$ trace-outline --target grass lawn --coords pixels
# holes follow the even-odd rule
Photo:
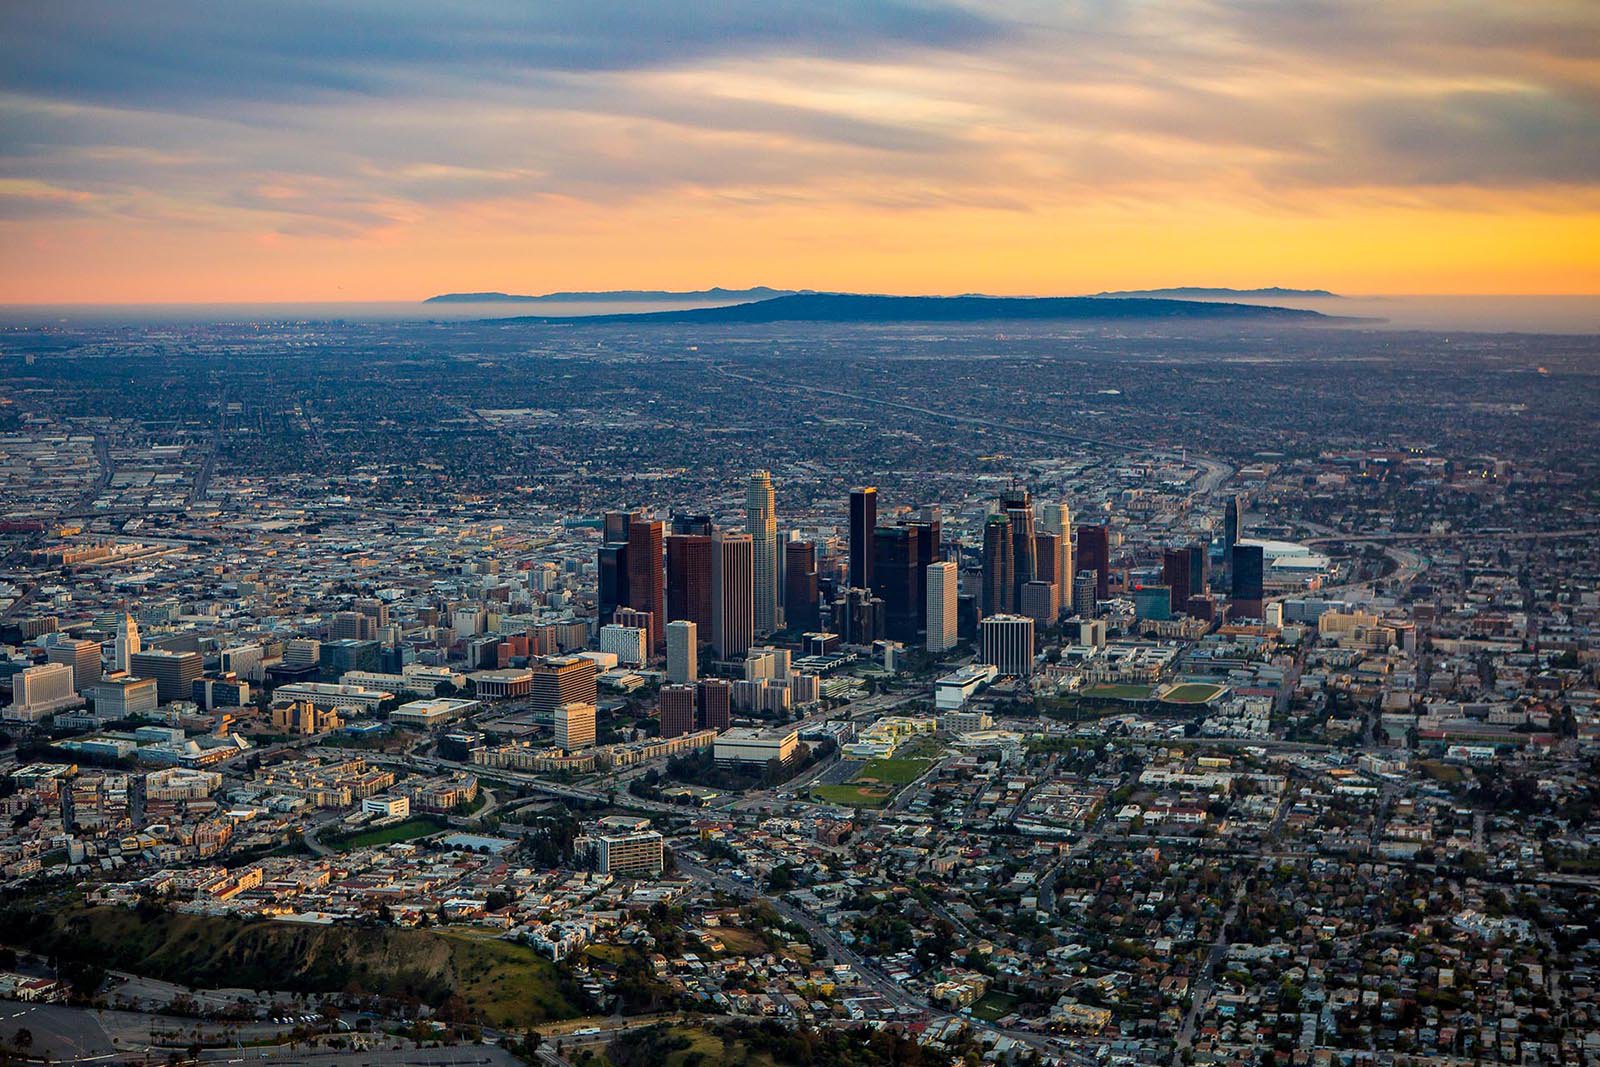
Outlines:
[[[897,747],[898,758],[910,759],[915,758],[937,758],[945,752],[945,746],[934,736],[925,733],[908,738]]]
[[[913,758],[878,758],[868,761],[854,777],[851,782],[875,782],[897,786],[909,784],[925,773],[933,761],[929,759]]]
[[[492,1026],[523,1028],[580,1014],[581,994],[566,985],[561,970],[530,947],[496,938],[489,931],[455,928],[406,929],[336,925],[324,926],[160,912],[150,917],[130,908],[101,907],[60,909],[47,917],[50,924],[34,934],[34,944],[49,953],[68,943],[113,967],[165,980],[212,986],[237,982],[244,987],[335,994],[355,983],[372,993],[391,995],[411,993],[435,1004],[454,991]]]
[[[1005,992],[990,990],[972,1006],[972,1015],[992,1023],[1012,1011],[1017,1003],[1019,998]]]
[[[567,1017],[577,1013],[562,993],[555,966],[531,947],[495,938],[459,934],[454,931],[440,931],[441,935],[451,946],[451,958],[457,978],[456,991],[470,1004],[481,1010],[490,1024],[498,1027],[528,1025],[541,1020]]]
[[[874,809],[883,807],[900,788],[914,781],[927,771],[935,760],[928,758],[877,758],[866,762],[847,783],[816,785],[811,790],[812,797],[821,802],[853,807]]]
[[[342,850],[349,850],[412,840],[448,829],[443,822],[429,816],[408,819],[395,824],[361,832],[343,837],[336,837],[325,841],[329,846]]]
[[[847,784],[816,785],[812,789],[813,797],[822,802],[845,806],[865,808],[882,808],[892,795],[893,790],[887,786],[866,784],[861,785]]]
[[[1150,686],[1125,684],[1106,684],[1093,687],[1084,692],[1083,696],[1090,699],[1110,699],[1143,700],[1149,698],[1152,690]]]
[[[1419,761],[1417,767],[1428,777],[1446,784],[1455,784],[1465,781],[1469,774],[1463,767],[1437,761]]]
[[[1224,687],[1208,683],[1185,683],[1176,686],[1164,694],[1161,699],[1167,703],[1190,704],[1200,704],[1216,698],[1223,692]]]

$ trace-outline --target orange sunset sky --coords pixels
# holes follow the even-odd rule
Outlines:
[[[922,3],[516,4],[114,4],[7,4],[0,12],[0,303],[410,300],[445,291],[778,286],[889,292],[1073,293],[1172,285],[1324,287],[1350,293],[1600,293],[1600,6],[1591,2],[1246,2]]]

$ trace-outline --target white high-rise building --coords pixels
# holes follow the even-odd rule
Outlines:
[[[676,684],[691,684],[698,680],[698,626],[691,620],[676,620],[666,625],[667,678],[669,682]]]
[[[1069,599],[1074,574],[1070,507],[1065,503],[1040,504],[1042,525],[1046,531],[1057,535],[1057,564],[1055,572],[1063,600]]]
[[[750,475],[747,490],[747,526],[753,542],[754,626],[757,633],[767,633],[778,629],[778,547],[774,492],[769,471],[759,469]]]
[[[35,723],[60,711],[83,706],[84,701],[74,690],[74,672],[72,666],[64,663],[50,663],[25,669],[12,677],[13,703],[3,710],[3,717],[8,720]]]
[[[602,652],[615,655],[619,663],[626,666],[641,666],[646,662],[648,645],[646,628],[614,624],[609,624],[600,628],[599,635],[600,648]]]
[[[118,671],[128,671],[130,667],[131,657],[141,651],[140,637],[137,624],[131,615],[124,614],[116,625],[113,634],[114,639],[113,650],[113,668]]]
[[[946,651],[956,646],[958,625],[957,604],[959,581],[959,569],[954,561],[940,561],[929,564],[926,571],[927,626],[926,631],[926,649],[932,653]]]
[[[555,744],[567,752],[594,746],[596,738],[596,707],[591,703],[568,703],[560,706],[555,710],[554,723]]]

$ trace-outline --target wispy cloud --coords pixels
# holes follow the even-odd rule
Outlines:
[[[391,239],[413,228],[450,243],[450,219],[522,219],[529,238],[579,216],[596,241],[609,239],[588,208],[664,218],[716,204],[731,212],[916,213],[930,233],[973,231],[969,213],[1123,218],[1176,205],[1226,205],[1230,216],[1328,215],[1342,203],[1384,203],[1410,211],[1594,211],[1600,179],[1600,9],[1591,3],[1403,0],[1361,6],[1322,0],[1096,0],[1084,4],[751,0],[678,6],[562,0],[539,4],[299,3],[218,5],[172,0],[137,5],[91,1],[0,7],[0,224],[24,240],[51,221],[165,233],[176,241],[232,232],[314,240]],[[610,235],[624,258],[629,235]]]

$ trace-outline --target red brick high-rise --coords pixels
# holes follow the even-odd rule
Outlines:
[[[648,641],[653,652],[664,651],[666,614],[665,583],[663,560],[664,522],[636,519],[629,524],[627,561],[629,606],[652,616]]]
[[[671,738],[692,732],[695,728],[697,696],[696,687],[688,685],[666,685],[660,691],[660,737]]]
[[[724,679],[704,679],[699,684],[699,699],[701,711],[701,722],[705,728],[727,730],[731,724],[731,685]]]
[[[672,534],[665,538],[666,560],[666,618],[668,622],[686,620],[694,622],[704,639],[709,639],[713,624],[712,594],[713,590],[712,563],[713,558],[712,539],[709,535],[693,534]]]

